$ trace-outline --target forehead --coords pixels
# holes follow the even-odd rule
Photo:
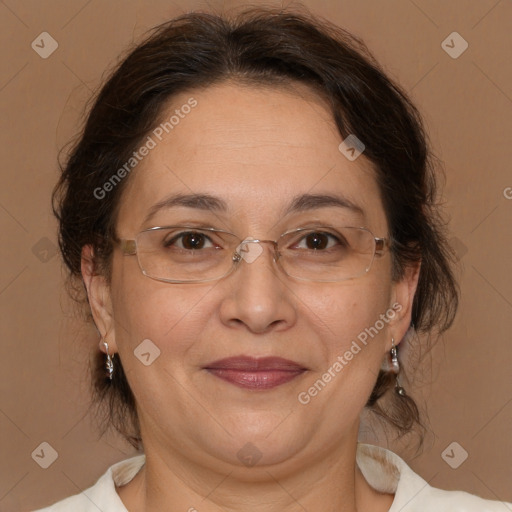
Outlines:
[[[363,156],[351,162],[338,150],[341,139],[328,107],[321,98],[305,86],[299,85],[293,88],[250,86],[226,83],[175,96],[162,113],[163,124],[148,134],[154,146],[132,171],[122,197],[118,218],[118,231],[132,233],[145,227],[143,223],[154,206],[174,194],[208,194],[220,197],[226,206],[225,214],[236,222],[250,224],[255,230],[276,224],[300,194],[336,194],[363,210],[365,225],[381,232],[386,228],[379,192],[371,163]],[[174,208],[194,210],[182,205]],[[192,109],[182,107],[196,104]]]

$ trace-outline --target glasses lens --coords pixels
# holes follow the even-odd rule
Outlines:
[[[220,231],[179,226],[153,229],[141,232],[137,238],[137,254],[140,267],[144,274],[153,278],[166,281],[183,282],[204,281],[217,279],[229,272],[233,263],[232,258],[237,242],[236,236]]]
[[[233,265],[233,257],[240,240],[234,235],[220,230],[201,229],[188,226],[172,226],[174,227],[154,228],[141,232],[137,237],[137,256],[142,272],[149,277],[170,282],[194,282],[216,280],[229,273]],[[369,271],[374,258],[376,246],[374,235],[364,228],[342,227],[316,227],[298,229],[281,236],[278,243],[279,262],[286,274],[297,279],[322,282],[336,282],[358,277]]]
[[[296,230],[282,236],[279,243],[279,260],[286,273],[292,277],[305,280],[332,282],[345,280],[361,276],[370,269],[375,253],[375,238],[371,232],[363,228],[342,227],[336,228],[319,227]]]

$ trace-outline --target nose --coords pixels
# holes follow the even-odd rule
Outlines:
[[[243,260],[248,263],[251,263],[257,259],[264,251],[264,246],[261,244],[265,243],[272,244],[268,246],[272,251],[272,257],[277,260],[277,242],[270,240],[259,240],[252,237],[246,237],[238,246],[235,251],[235,260],[238,261]]]
[[[228,290],[222,302],[220,312],[222,320],[226,325],[244,327],[254,333],[264,333],[273,330],[283,330],[288,328],[296,322],[296,309],[293,302],[293,295],[286,280],[285,274],[279,271],[276,264],[272,261],[275,255],[276,242],[268,240],[256,240],[249,236],[236,248],[235,257],[238,261],[236,269],[227,279],[229,283]]]

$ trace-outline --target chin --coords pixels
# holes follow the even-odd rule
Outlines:
[[[207,449],[213,456],[224,460],[227,464],[237,466],[241,469],[245,468],[254,470],[261,467],[278,465],[294,457],[304,449],[307,444],[304,428],[299,428],[300,422],[291,423],[294,427],[293,431],[284,425],[281,417],[277,422],[275,415],[270,419],[266,417],[256,420],[253,415],[247,422],[238,424],[236,429],[232,428],[228,429],[231,436],[225,435],[220,444],[214,445],[211,436],[204,440],[208,445]]]

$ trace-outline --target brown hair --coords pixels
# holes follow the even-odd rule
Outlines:
[[[364,154],[374,165],[392,240],[393,279],[400,280],[406,267],[421,261],[419,281],[413,305],[412,322],[418,332],[443,331],[451,325],[457,309],[458,289],[450,267],[450,254],[436,200],[436,181],[433,160],[420,116],[403,91],[385,75],[361,41],[342,29],[303,13],[259,8],[246,11],[232,18],[200,13],[187,14],[156,27],[143,42],[134,48],[111,74],[94,101],[81,135],[71,152],[53,195],[54,212],[59,221],[59,245],[71,278],[81,279],[81,248],[88,243],[94,247],[95,271],[109,275],[117,210],[127,176],[100,200],[94,194],[132,155],[149,131],[156,127],[169,100],[178,93],[215,84],[228,79],[250,84],[303,83],[317,91],[328,101],[340,135],[344,138],[352,133],[366,144]],[[136,447],[141,445],[135,401],[118,357],[113,381],[105,378],[103,353],[97,351],[94,387],[99,403],[106,405],[104,419]],[[417,407],[412,397],[385,393],[395,385],[395,376],[381,370],[367,404],[368,408],[397,428],[400,436],[421,424]],[[386,394],[389,398],[384,409],[381,398]]]

